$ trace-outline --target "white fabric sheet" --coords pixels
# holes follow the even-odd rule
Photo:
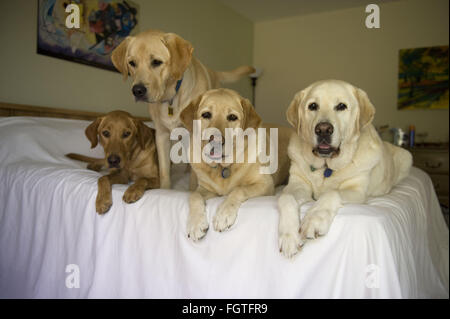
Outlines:
[[[448,298],[449,250],[449,234],[429,177],[422,171],[413,167],[411,175],[398,185],[386,196],[370,199],[367,205],[347,205],[340,209],[327,235],[305,245],[302,251],[291,260],[283,258],[278,250],[277,238],[278,218],[276,195],[250,199],[241,206],[236,223],[229,232],[217,233],[211,226],[205,238],[196,244],[188,240],[185,231],[188,212],[188,176],[181,166],[174,175],[176,190],[150,190],[135,204],[124,204],[121,198],[127,185],[113,186],[113,207],[105,216],[95,214],[98,173],[84,169],[86,164],[65,158],[64,153],[74,152],[101,157],[101,147],[92,150],[84,135],[86,121],[19,117],[0,119],[0,297],[48,298],[287,298]],[[79,268],[79,288],[67,288],[66,279],[75,273],[66,273],[66,266],[72,264]],[[207,201],[207,213],[210,221],[223,198],[218,197]],[[310,205],[302,207],[302,217]]]

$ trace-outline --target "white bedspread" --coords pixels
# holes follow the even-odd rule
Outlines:
[[[138,203],[126,204],[120,200],[127,185],[114,185],[113,190],[113,207],[105,216],[95,214],[98,173],[84,169],[85,164],[65,158],[64,153],[73,152],[101,156],[102,149],[89,150],[90,145],[84,136],[86,121],[20,117],[16,118],[0,118],[0,297],[39,298],[55,297],[66,298],[341,298],[448,298],[449,266],[449,234],[429,177],[414,167],[410,176],[393,189],[392,193],[383,197],[370,199],[367,205],[347,205],[340,209],[327,235],[307,244],[295,258],[288,260],[280,255],[277,244],[278,217],[276,195],[251,199],[242,205],[235,225],[228,232],[218,233],[211,227],[205,238],[196,244],[188,240],[185,232],[188,207],[187,176],[181,167],[175,175],[176,190],[149,190]],[[68,264],[79,268],[79,288],[68,288],[65,280],[77,274],[65,272]],[[206,202],[209,221],[223,198],[217,197]],[[302,207],[303,214],[310,205]]]

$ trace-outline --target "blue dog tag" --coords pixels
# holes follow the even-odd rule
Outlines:
[[[230,169],[228,168],[223,168],[222,173],[221,171],[222,178],[226,179],[227,178],[229,177],[231,173],[230,174]]]
[[[331,176],[333,172],[333,170],[329,168],[326,168],[324,172],[324,177],[327,178]]]

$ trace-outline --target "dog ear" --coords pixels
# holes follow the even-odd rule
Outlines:
[[[189,105],[185,108],[184,108],[180,114],[180,119],[184,126],[191,132],[193,131],[193,122],[195,115],[197,111],[203,95],[199,95],[199,96],[192,100]]]
[[[288,121],[297,131],[297,133],[299,133],[301,125],[301,123],[298,112],[299,106],[306,93],[304,89],[295,95],[293,100],[291,102],[286,112],[286,117]]]
[[[86,128],[85,133],[85,134],[87,138],[91,143],[91,148],[95,148],[97,146],[98,142],[98,128],[101,122],[102,118],[98,118]]]
[[[118,46],[112,51],[111,58],[113,64],[118,71],[123,74],[124,80],[126,80],[129,74],[128,65],[126,58],[129,45],[133,37],[129,36],[128,36],[121,42],[119,46]]]
[[[168,33],[164,35],[162,40],[164,44],[168,49],[170,53],[170,71],[171,69],[173,79],[180,80],[182,76],[191,62],[192,58],[193,48],[191,43],[185,40],[179,36],[173,33]]]
[[[155,138],[154,135],[154,130],[146,125],[143,121],[138,119],[134,119],[134,122],[136,126],[137,130],[137,137],[139,144],[143,150],[148,140],[150,143],[154,143]]]
[[[243,109],[245,118],[244,126],[244,130],[250,127],[253,128],[257,128],[261,125],[262,121],[261,117],[258,115],[254,107],[248,99],[244,98],[242,99],[241,100],[241,105]]]
[[[356,94],[355,92],[359,105],[359,126],[360,130],[361,130],[373,121],[375,113],[375,108],[374,106],[369,99],[369,98],[366,92],[361,89],[357,88],[356,89]]]

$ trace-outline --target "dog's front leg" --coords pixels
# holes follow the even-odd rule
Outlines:
[[[314,239],[318,236],[325,235],[328,231],[331,224],[339,208],[342,207],[342,201],[340,195],[338,191],[328,191],[320,196],[314,204],[307,212],[303,219],[300,234],[302,240]]]
[[[361,175],[359,176],[348,180],[341,184],[338,188],[339,189],[326,192],[319,196],[318,200],[315,203],[308,211],[302,221],[302,223],[300,235],[303,240],[310,239],[315,239],[318,235],[321,236],[327,233],[338,210],[346,203],[364,203],[366,200],[366,191],[369,179],[366,175]]]
[[[367,193],[368,183],[370,179],[368,174],[362,174],[356,178],[350,179],[342,183],[339,188],[339,193],[343,204],[349,203],[360,204],[365,203],[367,199]]]
[[[170,133],[167,129],[163,127],[156,128],[156,144],[157,148],[159,165],[160,181],[160,187],[164,189],[170,189],[171,187],[170,168],[171,164],[170,155],[170,144],[171,146],[170,137]]]
[[[137,179],[135,183],[129,187],[128,188],[125,192],[123,196],[123,200],[127,203],[133,203],[140,199],[143,195],[147,189],[154,188],[158,188],[160,183],[159,178],[146,178],[142,177],[138,179]]]
[[[188,237],[194,241],[196,241],[204,237],[209,227],[208,221],[206,216],[205,203],[206,200],[215,196],[215,194],[211,192],[200,186],[196,190],[190,194],[189,201],[189,212],[187,226],[187,233]]]
[[[219,207],[214,217],[213,222],[215,230],[220,232],[224,231],[228,229],[234,224],[237,217],[238,211],[242,203],[251,198],[255,197],[268,195],[273,194],[274,188],[272,180],[264,180],[264,182],[244,186],[236,187],[233,191],[232,190]]]
[[[303,242],[299,233],[300,229],[300,206],[306,202],[312,201],[312,190],[306,182],[292,175],[289,183],[284,189],[278,200],[279,214],[279,223],[278,227],[279,245],[280,252],[286,257],[290,258],[296,254],[303,244]]]
[[[102,176],[98,181],[98,191],[96,199],[96,209],[97,213],[102,214],[108,212],[112,205],[112,199],[111,190],[113,184],[127,184],[129,179],[127,174],[123,171],[118,170],[108,175]]]

